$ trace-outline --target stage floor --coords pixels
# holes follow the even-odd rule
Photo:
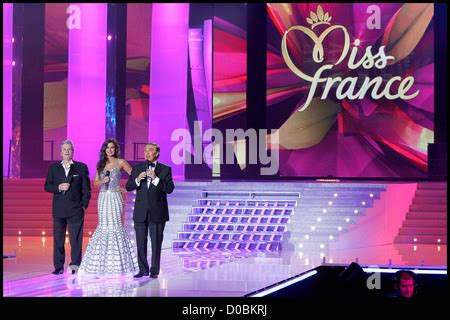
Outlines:
[[[3,238],[3,253],[9,254],[16,253],[16,257],[3,259],[3,297],[10,297],[170,297],[240,297],[314,268],[323,263],[346,264],[356,261],[362,266],[376,265],[385,268],[391,262],[392,267],[432,267],[447,268],[447,247],[443,244],[438,251],[437,245],[422,245],[416,252],[408,245],[392,245],[369,248],[350,248],[325,252],[321,250],[303,252],[300,248],[293,246],[278,252],[193,252],[182,254],[175,254],[171,248],[167,248],[162,251],[161,273],[158,279],[143,278],[137,279],[122,276],[110,277],[98,277],[87,280],[68,273],[56,276],[51,274],[52,268],[52,237],[22,237],[12,236]],[[67,242],[66,247],[66,267],[70,248]],[[84,250],[90,238],[85,238],[83,242]]]

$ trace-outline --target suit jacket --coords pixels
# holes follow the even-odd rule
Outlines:
[[[91,189],[88,168],[86,164],[74,161],[70,168],[67,178],[66,178],[64,169],[60,162],[52,164],[49,168],[45,184],[45,191],[53,193],[53,217],[60,218],[67,218],[78,214],[83,215],[85,210],[88,206],[91,196]],[[65,192],[59,191],[58,185],[65,182],[69,182],[71,187]]]
[[[150,188],[147,188],[147,180],[141,180],[140,185],[137,187],[135,180],[140,173],[147,170],[147,160],[134,166],[126,184],[126,190],[128,191],[137,190],[136,198],[134,206],[133,219],[136,222],[144,222],[147,216],[147,209],[149,212],[151,222],[164,222],[169,220],[169,213],[168,209],[167,194],[173,193],[174,187],[172,176],[171,167],[170,167],[159,162],[156,163],[155,172],[156,176],[160,179],[157,187],[150,183]]]

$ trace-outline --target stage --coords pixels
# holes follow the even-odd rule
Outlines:
[[[35,214],[32,222],[17,219],[31,217],[23,212],[28,207],[33,210],[32,201],[43,201],[51,196],[42,190],[42,179],[6,181],[5,196],[4,252],[16,256],[3,260],[4,296],[9,297],[191,297],[241,297],[304,273],[321,265],[348,265],[353,262],[365,267],[447,270],[447,252],[446,233],[439,236],[439,225],[446,224],[446,215],[443,211],[444,220],[421,218],[419,210],[445,210],[446,204],[435,204],[444,202],[446,183],[442,183],[318,182],[178,182],[169,202],[171,219],[168,223],[163,244],[161,273],[158,279],[102,276],[82,280],[68,272],[59,276],[52,275],[52,242],[51,229],[46,229],[44,224],[51,222],[51,207],[39,214]],[[124,223],[135,246],[132,213],[134,193],[127,193]],[[263,220],[265,215],[273,219],[281,219],[280,209],[290,214],[287,220],[277,220],[278,227],[285,226],[283,230],[270,230],[271,222]],[[92,233],[95,223],[95,193],[91,211],[86,212],[86,220],[94,223],[85,228],[84,235]],[[21,192],[20,204],[13,206],[13,199]],[[269,239],[255,238],[260,233],[267,235],[272,232]],[[435,200],[423,209],[425,198]],[[22,229],[18,232],[13,226],[22,223]],[[90,239],[86,236],[83,243],[83,251]],[[70,249],[66,241],[66,264]],[[41,222],[42,229],[36,228],[36,220]],[[228,226],[228,232],[220,231],[223,226]],[[12,184],[20,184],[22,188],[14,188]],[[205,226],[213,227],[209,232]],[[251,226],[263,228],[259,231]]]

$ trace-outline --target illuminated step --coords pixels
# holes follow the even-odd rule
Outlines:
[[[191,231],[193,232],[184,231],[182,232],[178,232],[178,240],[193,240],[216,241],[226,241],[263,242],[282,241],[283,237],[283,233],[219,233],[211,233],[199,232]]]
[[[224,216],[218,215],[188,215],[188,222],[209,223],[255,223],[260,224],[258,223],[285,224],[290,223],[290,218],[288,217],[259,216],[242,216],[222,215]]]
[[[248,197],[249,199],[260,196],[264,196],[268,197],[275,196],[286,196],[291,197],[300,198],[300,192],[280,191],[244,191],[224,190],[206,190],[201,192],[201,197],[204,198],[210,197],[216,195],[227,196],[232,195],[230,196],[235,196]]]
[[[223,242],[219,241],[215,242],[207,241],[183,240],[173,240],[173,248],[174,250],[182,248],[183,249],[206,249],[229,250],[241,250],[256,251],[260,250],[269,251],[277,251],[281,249],[281,246],[279,242]]]
[[[221,232],[219,231],[236,232],[283,232],[287,231],[287,225],[281,225],[263,224],[259,225],[243,224],[213,224],[191,223],[183,223],[182,230],[185,231],[190,231],[194,230],[199,231],[214,231]]]
[[[230,206],[253,207],[293,207],[297,206],[297,201],[295,200],[250,200],[228,199],[197,199],[197,206]]]
[[[247,207],[243,208],[239,207],[231,208],[218,208],[203,206],[196,206],[192,207],[191,214],[207,214],[230,215],[267,215],[272,216],[277,215],[284,216],[293,215],[294,211],[293,209],[287,208],[279,209],[281,208],[267,208]]]
[[[425,244],[446,245],[447,243],[447,236],[433,235],[434,236],[428,235],[397,235],[395,239],[394,243],[401,244],[410,244],[414,245]]]

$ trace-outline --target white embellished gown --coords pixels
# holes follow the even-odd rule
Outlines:
[[[90,239],[78,270],[78,277],[85,275],[132,275],[139,271],[136,254],[133,247],[131,240],[122,223],[122,217],[124,206],[124,201],[120,186],[120,177],[121,173],[119,168],[115,168],[110,171],[110,181],[107,189],[105,183],[101,187],[98,198],[98,225]],[[101,180],[105,175],[103,171],[100,175]]]

